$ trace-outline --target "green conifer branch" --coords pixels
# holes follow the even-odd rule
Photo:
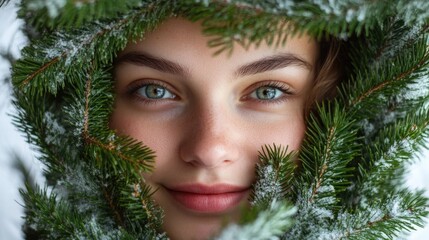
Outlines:
[[[329,228],[334,220],[338,211],[342,208],[342,200],[341,195],[350,184],[350,178],[355,170],[348,165],[355,157],[359,155],[359,147],[356,143],[358,138],[357,131],[354,127],[353,121],[342,108],[338,102],[333,102],[332,105],[324,104],[318,106],[317,111],[318,115],[311,114],[307,122],[307,132],[299,156],[302,163],[301,175],[296,182],[297,195],[296,206],[299,209],[295,220],[298,223],[284,236],[288,239],[318,239],[320,231]]]
[[[116,199],[111,195],[112,191],[105,186],[101,185],[100,187],[101,187],[104,198],[106,201],[116,223],[117,223],[118,227],[125,228],[125,224],[124,220],[120,211],[117,207],[118,203],[117,205]]]
[[[86,1],[78,1],[72,0],[51,2],[35,1],[24,1],[21,2],[19,16],[24,19],[33,26],[37,28],[41,31],[60,29],[64,28],[69,29],[79,27],[88,22],[98,20],[103,20],[109,18],[115,18],[131,10],[136,7],[140,7],[146,3],[138,0],[128,0],[121,4],[117,4],[113,1],[108,0]]]
[[[370,72],[357,74],[357,79],[354,79],[355,84],[349,87],[354,87],[355,91],[344,90],[344,92],[353,93],[353,96],[348,96],[350,108],[371,110],[369,109],[375,109],[368,106],[377,101],[377,98],[381,93],[387,96],[391,96],[396,94],[405,88],[407,84],[409,84],[411,79],[415,78],[419,72],[428,66],[429,62],[429,54],[426,50],[426,41],[425,39],[421,41],[412,49],[403,53],[408,55],[399,57],[393,60],[390,59],[380,64],[380,68]]]
[[[129,36],[133,39],[141,35],[144,31],[149,30],[155,26],[162,16],[156,16],[158,17],[150,20],[153,22],[145,22],[149,9],[139,9],[130,13],[115,21],[111,21],[107,24],[99,23],[94,23],[88,24],[83,28],[74,30],[70,32],[63,31],[57,32],[35,42],[31,45],[23,49],[23,59],[17,61],[14,67],[14,76],[13,81],[15,85],[26,91],[34,92],[40,88],[45,90],[55,95],[60,87],[65,87],[64,76],[68,76],[68,81],[78,81],[80,78],[71,78],[71,73],[77,74],[73,69],[81,69],[80,74],[90,72],[87,62],[94,61],[97,66],[102,65],[111,64],[113,59],[117,52],[123,48],[129,40]],[[106,51],[96,51],[97,46],[104,46]],[[139,24],[138,21],[145,21],[144,24]],[[123,37],[113,37],[118,35]]]
[[[297,153],[293,151],[288,153],[287,147],[278,146],[273,143],[273,146],[265,145],[259,153],[260,162],[256,165],[256,176],[257,180],[253,186],[249,201],[254,205],[266,205],[276,199],[280,200],[285,199],[288,193],[292,193],[295,174],[296,165],[295,161]]]
[[[228,239],[243,238],[264,239],[282,235],[285,230],[291,227],[293,222],[292,217],[296,210],[288,203],[283,199],[292,197],[286,195],[292,192],[294,174],[296,167],[296,152],[292,151],[288,152],[287,147],[278,146],[274,144],[271,146],[265,145],[259,153],[260,162],[256,165],[256,172],[257,180],[253,185],[249,201],[251,202],[253,208],[244,210],[240,221],[240,225],[233,224],[228,226],[216,239]]]
[[[92,79],[90,78],[86,80],[85,97],[85,102],[83,114],[83,124],[82,137],[89,146],[94,145],[102,149],[107,153],[111,153],[111,154],[116,155],[121,159],[134,166],[130,168],[136,169],[135,174],[139,174],[139,170],[142,166],[146,166],[147,162],[145,158],[136,160],[137,162],[132,158],[126,155],[119,151],[117,151],[117,147],[114,142],[110,142],[106,144],[99,140],[95,137],[91,136],[91,133],[89,129],[90,124],[89,120],[90,118],[89,114],[90,110],[90,100],[93,101],[98,102],[97,99],[93,99],[97,97],[90,98],[92,92]],[[96,157],[97,160],[103,161],[103,157]],[[91,116],[97,116],[98,112],[94,112]],[[96,126],[99,124],[91,124]]]
[[[296,209],[285,202],[273,200],[268,206],[261,207],[253,209],[251,215],[257,215],[253,220],[241,225],[231,224],[228,226],[217,236],[213,239],[219,240],[238,239],[279,239],[284,233],[288,229],[293,225],[293,221],[292,217],[295,213]],[[244,215],[250,215],[248,213]]]
[[[289,21],[291,21],[299,25],[299,29],[294,29],[300,31],[305,31],[319,39],[331,34],[336,36],[341,35],[344,37],[349,36],[355,33],[360,33],[364,28],[367,33],[372,25],[384,16],[391,14],[394,10],[392,5],[385,1],[360,1],[355,2],[351,1],[345,2],[336,2],[335,6],[330,6],[322,1],[318,2],[314,1],[292,1],[288,2],[276,1],[260,1],[256,3],[252,0],[242,1],[231,1],[231,3],[225,3],[222,1],[208,1],[226,5],[226,7],[233,5],[238,9],[252,11],[258,14],[257,18],[263,13],[271,15],[273,19],[285,17]],[[370,17],[366,12],[373,13]]]
[[[369,153],[368,162],[364,162],[359,163],[359,178],[354,190],[358,192],[350,195],[353,196],[359,196],[358,201],[352,200],[354,202],[360,204],[366,204],[369,198],[374,199],[374,195],[380,198],[391,193],[402,180],[405,164],[413,160],[413,156],[425,145],[425,140],[429,135],[429,110],[426,109],[413,117],[409,116],[382,130],[378,135],[371,145],[366,147],[364,151]]]
[[[37,187],[34,189],[27,187],[26,190],[19,190],[24,200],[27,212],[26,219],[28,225],[33,228],[38,230],[39,234],[45,238],[54,239],[62,239],[65,237],[73,237],[77,230],[83,233],[88,237],[92,237],[86,230],[80,215],[73,211],[73,209],[66,202],[57,200],[55,193],[48,194],[47,189],[42,190]]]
[[[194,4],[190,1],[185,4],[177,4],[179,11],[194,21],[203,20],[204,32],[213,38],[209,42],[209,46],[216,48],[215,55],[226,51],[231,53],[235,42],[247,48],[252,44],[258,45],[264,42],[276,46],[284,44],[288,37],[305,32],[320,40],[332,35],[346,38],[358,34],[364,29],[367,34],[374,25],[382,19],[395,11],[394,6],[384,1],[364,1],[360,3],[347,2],[347,4],[338,2],[335,8],[326,7],[323,2],[305,1],[278,2],[272,1],[260,1],[256,4],[252,1],[232,1],[227,3],[223,1],[205,1],[203,5]],[[367,10],[377,14],[366,15]]]
[[[8,4],[10,0],[0,0],[0,7],[2,7],[4,5]]]
[[[315,198],[322,197],[336,197],[337,194],[345,190],[349,183],[349,178],[353,169],[347,165],[358,153],[356,142],[357,138],[357,132],[353,127],[353,122],[340,107],[336,102],[334,107],[326,105],[319,106],[318,113],[320,114],[318,120],[313,114],[309,119],[307,129],[307,134],[304,141],[300,157],[303,166],[302,173],[302,180],[297,184],[311,183],[310,195],[308,197],[309,204],[315,202]],[[321,191],[321,188],[328,190],[327,188],[332,189],[328,191]],[[341,155],[337,154],[341,152]]]
[[[401,0],[397,2],[395,10],[401,18],[403,18],[407,25],[411,26],[416,25],[424,24],[428,24],[429,15],[427,10],[429,6],[429,3],[426,1],[415,1]]]
[[[371,34],[371,38],[366,38],[356,44],[351,46],[351,58],[353,69],[353,77],[342,86],[341,97],[352,112],[357,111],[356,118],[366,121],[368,120],[372,124],[378,122],[382,114],[389,114],[390,110],[388,104],[404,105],[415,100],[404,98],[398,98],[398,96],[404,96],[411,92],[415,91],[412,87],[419,82],[423,81],[427,82],[424,76],[428,73],[428,69],[427,38],[426,34],[428,29],[426,25],[406,26],[401,18],[390,17],[382,23],[376,26]],[[395,101],[400,101],[400,104],[396,104]],[[377,111],[381,108],[386,111]],[[359,72],[355,71],[359,68]]]
[[[354,69],[358,69],[362,70],[366,69],[370,70],[379,67],[379,62],[385,62],[389,59],[394,58],[404,52],[404,49],[411,49],[428,31],[428,24],[421,25],[421,24],[406,25],[403,19],[392,16],[390,16],[382,22],[375,25],[371,32],[371,38],[363,38],[359,41],[354,43],[349,50]]]
[[[52,106],[53,108],[52,99],[46,96],[45,97],[35,96],[28,96],[19,91],[15,90],[15,98],[12,103],[17,107],[17,111],[13,118],[13,122],[16,127],[24,133],[26,134],[27,142],[36,146],[35,148],[40,154],[39,158],[47,168],[43,171],[52,177],[50,184],[54,182],[56,178],[64,172],[64,164],[68,156],[72,156],[64,153],[70,153],[71,149],[67,147],[61,148],[56,145],[58,143],[56,137],[60,136],[62,132],[56,132],[56,127],[61,128],[57,120],[52,120],[58,117],[51,112]],[[34,108],[35,101],[41,105],[37,108]]]
[[[394,193],[388,196],[383,200],[373,202],[371,205],[368,205],[352,214],[346,213],[339,216],[338,224],[342,224],[343,232],[342,237],[336,239],[392,239],[407,231],[415,230],[416,226],[422,227],[423,220],[429,213],[427,203],[428,199],[424,197],[423,192],[412,193],[403,189],[402,191]]]
[[[132,185],[132,187],[123,185],[120,191],[121,191],[119,201],[118,203],[124,211],[124,215],[127,220],[127,228],[130,232],[134,232],[136,234],[143,232],[147,234],[157,235],[159,231],[162,233],[161,228],[163,213],[162,209],[158,206],[156,206],[154,202],[151,198],[155,191],[150,187],[144,183],[140,182]]]

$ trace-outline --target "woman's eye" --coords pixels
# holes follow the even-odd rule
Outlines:
[[[261,86],[263,87],[259,87],[250,94],[250,97],[255,99],[262,100],[275,100],[281,98],[285,93],[285,91],[284,90],[277,87],[271,86]]]
[[[162,99],[174,99],[176,96],[164,87],[160,85],[154,84],[147,84],[142,86],[135,91],[136,94],[144,98],[153,100]]]

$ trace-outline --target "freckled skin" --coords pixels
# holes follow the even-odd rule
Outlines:
[[[158,190],[152,198],[165,210],[164,229],[172,239],[206,239],[217,232],[225,221],[238,219],[242,207],[248,204],[245,196],[237,206],[224,212],[215,214],[197,213],[181,206],[171,196],[165,188],[174,184],[197,183],[208,185],[219,184],[250,187],[254,180],[254,174],[258,153],[262,145],[275,143],[297,150],[300,146],[305,132],[304,107],[314,76],[313,70],[297,66],[291,66],[264,72],[237,77],[236,71],[240,66],[280,53],[293,53],[314,66],[317,58],[318,46],[316,42],[307,36],[289,39],[283,47],[275,48],[263,45],[245,50],[239,46],[235,46],[232,55],[222,54],[214,57],[214,49],[207,47],[208,38],[201,33],[201,25],[183,19],[175,18],[166,21],[142,40],[128,45],[121,54],[137,51],[146,53],[179,64],[187,71],[187,75],[177,75],[160,71],[149,67],[126,62],[119,64],[115,70],[117,97],[110,124],[119,134],[128,135],[139,140],[156,152],[155,170],[151,173],[144,175],[146,182]],[[276,91],[282,96],[281,101],[257,101],[255,91],[267,81],[274,81],[287,86],[291,94]],[[130,93],[129,87],[137,81],[160,84],[167,89],[173,98],[157,99],[145,99],[145,89]]]

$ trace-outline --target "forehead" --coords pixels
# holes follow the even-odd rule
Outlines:
[[[301,58],[314,66],[318,56],[318,44],[314,39],[305,34],[295,37],[288,38],[285,44],[277,47],[273,46],[269,46],[264,42],[257,46],[252,44],[249,49],[245,49],[238,43],[234,43],[232,54],[224,53],[215,56],[214,54],[217,49],[208,47],[208,42],[211,38],[203,34],[203,28],[199,22],[194,22],[181,18],[170,18],[162,23],[153,31],[148,33],[139,41],[129,43],[121,54],[129,52],[144,52],[159,57],[182,63],[185,66],[189,65],[197,67],[195,61],[207,63],[212,62],[228,64],[243,64],[250,61],[280,53],[291,53]]]

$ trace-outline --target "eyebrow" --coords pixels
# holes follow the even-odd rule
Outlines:
[[[144,52],[129,52],[119,56],[114,62],[114,67],[124,62],[131,63],[140,66],[145,66],[159,71],[176,75],[181,75],[185,76],[189,75],[189,70],[179,64],[165,59],[160,57],[156,57]]]
[[[257,74],[258,73],[275,70],[287,67],[293,65],[303,67],[306,69],[311,70],[313,65],[308,62],[294,54],[288,53],[283,53],[272,56],[266,57],[251,63],[243,65],[244,66],[239,67],[235,74],[238,77]]]
[[[250,63],[240,66],[235,73],[235,77],[241,77],[251,75],[283,68],[293,65],[303,67],[308,70],[312,70],[312,65],[308,62],[294,54],[288,53],[283,53],[260,59]],[[144,52],[139,52],[135,51],[133,52],[129,52],[119,56],[115,61],[114,64],[116,66],[124,62],[128,62],[136,65],[149,67],[159,71],[176,75],[189,76],[191,71],[177,63],[168,60],[160,57],[156,57]]]

